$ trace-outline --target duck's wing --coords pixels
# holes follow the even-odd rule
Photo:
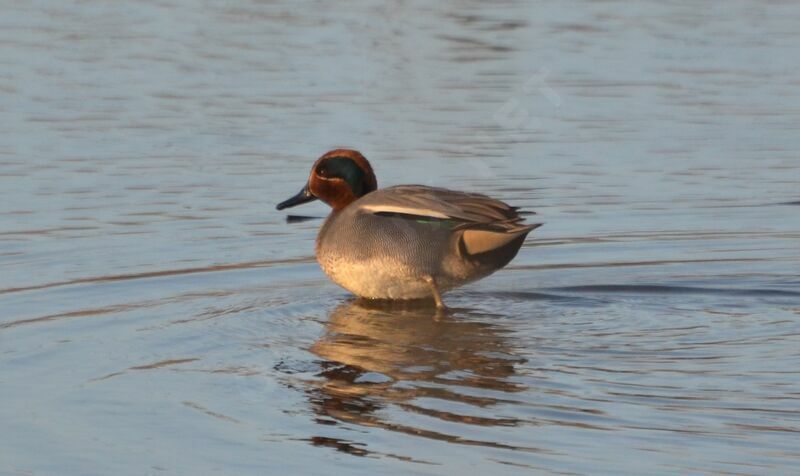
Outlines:
[[[463,242],[467,251],[472,254],[493,250],[540,226],[541,224],[525,224],[517,208],[485,195],[417,185],[402,185],[375,191],[361,198],[357,203],[359,210],[373,215],[413,220],[419,223],[426,223],[432,226],[445,227],[454,231],[463,230]]]
[[[479,228],[499,232],[510,231],[531,226],[523,223],[517,207],[513,207],[505,203],[482,194],[463,192],[440,188],[417,185],[401,185],[378,190],[361,198],[356,204],[360,211],[380,216],[391,216],[416,220],[447,221],[456,229]]]

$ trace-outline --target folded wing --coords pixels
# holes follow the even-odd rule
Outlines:
[[[519,215],[517,208],[485,195],[417,185],[401,185],[372,192],[359,200],[359,209],[375,215],[412,220],[432,226],[445,227],[454,231],[463,231],[461,238],[464,251],[468,254],[473,255],[495,250],[525,235],[540,225],[523,223],[524,218]]]

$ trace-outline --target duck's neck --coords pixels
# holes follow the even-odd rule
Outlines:
[[[333,212],[337,212],[342,210],[361,197],[353,193],[352,189],[345,187],[340,187],[329,191],[323,200],[332,208]]]

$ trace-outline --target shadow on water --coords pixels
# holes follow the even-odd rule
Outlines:
[[[310,347],[311,352],[321,359],[317,362],[321,370],[305,392],[320,425],[355,424],[453,443],[527,451],[541,451],[536,448],[513,446],[497,442],[474,439],[388,420],[381,416],[383,410],[390,406],[442,422],[484,426],[516,426],[524,423],[518,419],[460,413],[457,408],[487,408],[508,401],[496,395],[509,395],[524,391],[525,387],[514,381],[515,367],[527,361],[515,352],[513,337],[499,320],[490,323],[470,319],[472,310],[452,310],[442,316],[428,304],[399,306],[386,303],[377,304],[354,300],[338,306],[332,311],[326,324],[325,334]],[[331,441],[321,436],[308,439],[315,445],[331,446],[341,451],[358,454],[364,451],[351,442]],[[416,403],[420,399],[436,399],[449,409],[436,409]]]
[[[286,223],[292,224],[293,223],[301,223],[307,221],[319,220],[323,220],[323,217],[310,216],[298,215],[290,215],[292,214],[286,216]]]

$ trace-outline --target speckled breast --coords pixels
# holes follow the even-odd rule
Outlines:
[[[448,233],[421,231],[405,220],[395,220],[347,211],[331,214],[323,225],[317,238],[316,257],[323,271],[338,285],[361,297],[385,299],[411,299],[431,296],[430,286],[422,278],[427,275],[440,278],[445,289],[458,284],[453,280],[445,277],[444,263],[451,237]]]

